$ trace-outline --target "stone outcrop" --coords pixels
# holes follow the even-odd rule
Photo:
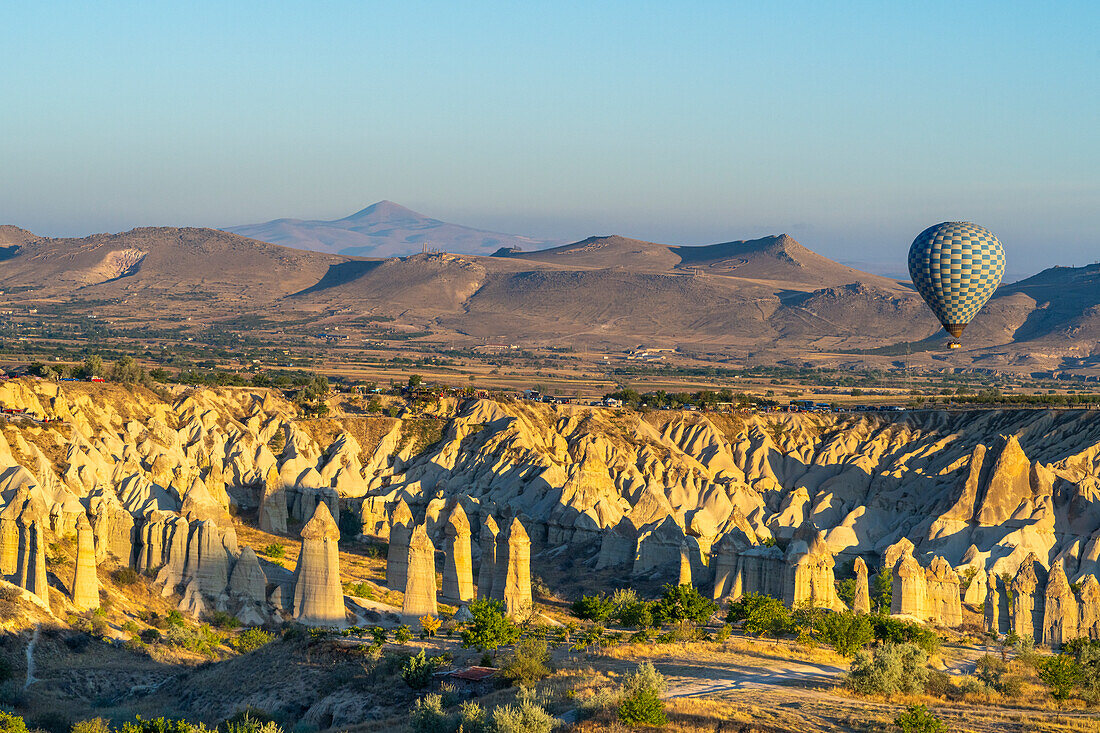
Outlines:
[[[293,617],[302,623],[314,625],[338,625],[344,623],[346,616],[340,574],[338,549],[339,529],[326,503],[320,501],[316,506],[312,517],[301,529],[302,543],[294,578]]]
[[[1060,647],[1064,642],[1079,637],[1080,611],[1075,594],[1065,574],[1062,560],[1057,560],[1051,568],[1045,590],[1042,643],[1054,647]]]
[[[438,615],[436,595],[435,550],[424,525],[420,524],[413,529],[407,548],[406,566],[407,570],[402,609],[402,613],[408,616]]]
[[[37,596],[45,602],[49,602],[47,573],[45,559],[46,542],[44,531],[44,521],[38,508],[33,501],[27,503],[18,520],[20,536],[19,553],[17,572],[17,584],[21,587]]]
[[[260,529],[267,532],[282,534],[286,534],[288,515],[286,493],[279,473],[273,465],[268,471],[265,478],[258,516],[258,521]]]
[[[1039,580],[1036,570],[1037,560],[1032,554],[1019,567],[1011,585],[1012,596],[1010,609],[1012,629],[1020,638],[1041,638],[1041,610],[1036,603],[1036,592],[1039,587]],[[1036,634],[1037,629],[1040,633]]]
[[[844,608],[836,594],[834,572],[835,562],[822,533],[811,523],[806,522],[796,531],[787,549],[785,560],[784,588],[783,601],[793,608],[809,603],[816,607],[837,610]]]
[[[77,520],[77,543],[74,574],[71,590],[71,599],[74,606],[81,610],[88,610],[100,607],[99,586],[96,570],[94,539],[92,528],[85,514],[80,514]]]
[[[678,585],[693,585],[692,581],[691,560],[690,558],[691,548],[686,542],[681,545]]]
[[[909,616],[923,623],[927,618],[927,592],[925,571],[909,550],[900,557],[893,571],[892,586],[891,613]]]
[[[21,488],[8,504],[0,512],[0,574],[7,576],[12,576],[16,574],[18,566],[20,553],[20,528],[18,519],[29,497],[29,493],[26,488]]]
[[[977,517],[978,524],[987,527],[1000,526],[1012,517],[1021,503],[1031,498],[1032,493],[1030,484],[1031,464],[1024,452],[1017,437],[1014,435],[1007,438],[992,470],[988,485],[981,499]]]
[[[464,603],[474,600],[474,595],[470,523],[462,507],[460,503],[452,510],[445,529],[446,536],[444,568],[442,586],[442,596],[447,599]]]
[[[506,539],[498,536],[496,564],[497,571],[493,587],[494,597],[504,602],[507,615],[513,619],[527,619],[533,611],[533,605],[530,569],[530,556],[531,544],[527,533],[518,517],[513,519],[509,526]]]
[[[871,609],[869,590],[868,568],[862,557],[857,557],[854,563],[854,568],[856,576],[852,610],[857,613],[864,614],[870,613]]]
[[[926,609],[927,619],[942,626],[956,627],[962,624],[962,611],[960,595],[960,578],[942,557],[936,556],[932,561],[926,573]]]
[[[494,598],[493,590],[496,572],[497,547],[499,532],[498,526],[492,515],[486,516],[482,525],[479,538],[480,554],[480,564],[478,577],[477,590],[478,597],[483,599]]]
[[[987,579],[987,592],[984,607],[985,630],[1000,634],[1004,629],[1001,619],[1001,607],[1002,603],[998,577],[993,572],[989,572]]]
[[[407,565],[410,541],[413,529],[413,518],[408,506],[402,498],[394,509],[390,522],[388,551],[387,555],[386,578],[387,586],[392,589],[404,591],[406,585]]]
[[[296,408],[275,392],[199,388],[169,403],[148,394],[96,394],[95,389],[11,379],[0,382],[0,403],[52,418],[50,423],[13,420],[0,423],[0,569],[16,581],[20,574],[21,515],[32,498],[42,506],[41,528],[48,538],[69,536],[84,512],[91,521],[97,557],[155,574],[166,597],[182,596],[185,610],[235,610],[237,569],[249,569],[225,520],[230,506],[278,531],[276,489],[304,520],[317,505],[359,507],[364,535],[385,540],[402,501],[429,524],[429,537],[442,542],[448,519],[458,502],[480,534],[473,555],[480,594],[505,595],[492,585],[507,570],[507,531],[491,546],[482,536],[487,516],[520,516],[535,548],[534,564],[567,558],[654,582],[676,581],[686,544],[692,581],[723,599],[753,590],[791,599],[824,593],[825,564],[814,568],[814,552],[794,551],[799,528],[811,523],[824,532],[828,550],[838,563],[882,554],[892,572],[910,554],[924,568],[924,610],[908,605],[926,618],[947,623],[954,617],[954,575],[976,573],[962,600],[973,609],[986,602],[998,630],[1030,626],[1036,639],[1071,634],[1076,603],[1078,635],[1094,635],[1099,613],[1095,579],[1100,560],[1100,413],[1080,410],[992,410],[860,415],[741,414],[735,419],[681,411],[622,412],[489,400],[442,400],[431,410],[445,422],[439,440],[422,450],[403,418],[356,417],[356,430],[337,413],[318,431],[298,421]],[[402,590],[409,534],[392,542],[386,580]],[[265,613],[275,605],[292,611],[293,583],[274,575]],[[1019,595],[1011,587],[1018,576],[1026,590],[1028,572],[1035,573],[1034,588]],[[1066,593],[1058,573],[1046,571],[1059,560],[1071,592]]]
[[[1094,575],[1087,575],[1082,584],[1080,594],[1078,634],[1091,639],[1100,639],[1100,583]]]

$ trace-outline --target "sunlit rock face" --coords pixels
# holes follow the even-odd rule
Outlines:
[[[0,422],[0,573],[36,584],[38,531],[45,542],[77,532],[81,515],[89,521],[96,563],[110,558],[154,576],[166,594],[183,594],[189,611],[257,607],[262,580],[238,546],[232,523],[244,521],[279,535],[310,521],[323,505],[337,533],[388,541],[387,585],[404,592],[412,529],[420,525],[433,547],[443,548],[446,591],[458,600],[516,594],[508,585],[512,529],[518,519],[534,566],[567,556],[596,571],[670,583],[684,577],[715,598],[735,597],[752,589],[792,601],[811,597],[829,606],[840,602],[828,594],[828,575],[886,566],[895,570],[906,612],[947,625],[958,623],[956,607],[989,608],[990,626],[1023,629],[1036,639],[1098,634],[1097,572],[1100,561],[1100,412],[1063,410],[978,411],[837,415],[649,412],[483,400],[441,400],[424,414],[399,418],[338,416],[320,423],[299,419],[296,407],[272,391],[231,389],[185,391],[169,401],[143,390],[11,380],[0,384],[0,403],[51,420]],[[294,613],[286,580],[271,579],[261,613]]]

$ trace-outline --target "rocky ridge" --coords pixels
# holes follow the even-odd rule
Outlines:
[[[463,602],[474,594],[502,599],[514,614],[531,611],[531,573],[567,554],[597,571],[656,581],[686,577],[720,599],[754,591],[839,609],[834,579],[847,566],[865,586],[868,566],[893,571],[895,613],[952,626],[962,622],[964,607],[983,610],[991,628],[1018,627],[1051,642],[1100,631],[1100,589],[1095,580],[1100,552],[1100,413],[1080,411],[926,411],[892,416],[648,413],[487,401],[436,405],[447,422],[439,440],[421,450],[412,438],[422,417],[303,420],[278,394],[251,390],[194,390],[166,402],[143,390],[11,381],[0,384],[0,402],[52,420],[47,425],[22,419],[0,424],[0,571],[29,592],[49,597],[40,559],[49,536],[78,535],[82,517],[90,525],[96,561],[113,560],[154,575],[164,594],[192,614],[224,609],[258,621],[292,615],[321,624],[353,620],[337,602],[332,563],[337,516],[357,517],[361,535],[390,541],[389,585],[418,588],[408,611],[429,611],[435,605],[435,548],[442,548],[447,595]],[[303,530],[299,572],[266,577],[253,552],[238,548],[235,525],[253,515],[274,526],[284,517]],[[84,552],[79,604],[93,603]]]

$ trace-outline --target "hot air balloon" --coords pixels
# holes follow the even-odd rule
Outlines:
[[[949,348],[959,348],[961,344],[958,339],[966,326],[989,300],[1003,276],[1005,265],[1005,253],[998,239],[985,228],[968,222],[945,222],[930,227],[917,236],[909,250],[908,265],[913,284],[946,330],[953,338]]]

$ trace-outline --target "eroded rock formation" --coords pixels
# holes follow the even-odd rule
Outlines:
[[[302,543],[294,580],[293,617],[303,623],[317,625],[335,625],[344,623],[346,617],[339,565],[338,544],[340,532],[326,503],[316,503],[312,517],[301,530]]]

